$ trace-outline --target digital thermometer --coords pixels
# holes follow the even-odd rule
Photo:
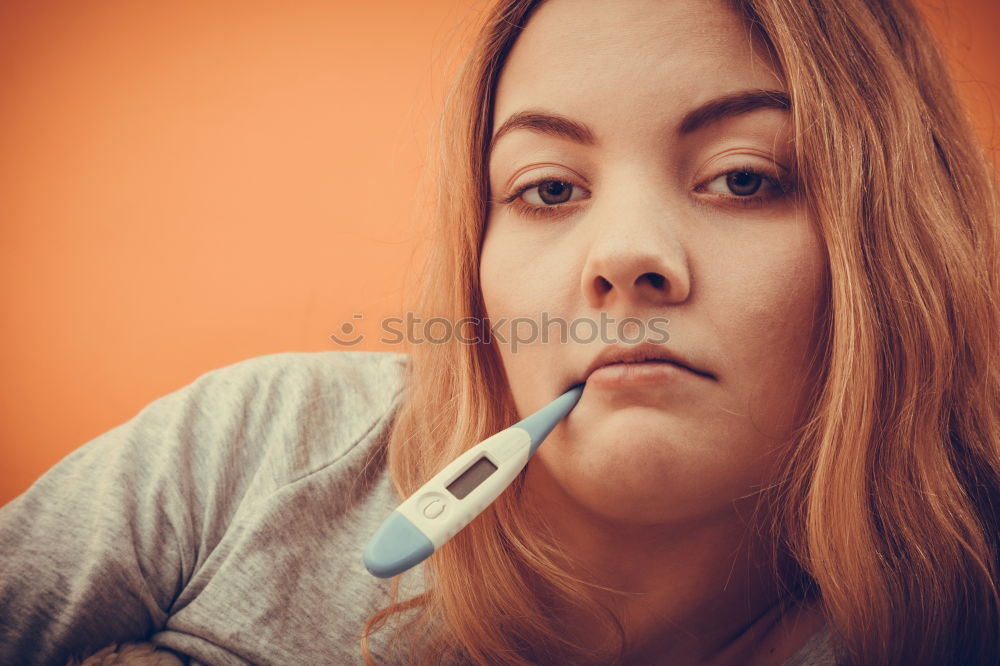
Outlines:
[[[551,430],[574,408],[581,396],[584,384],[572,388],[538,411],[470,448],[449,464],[392,512],[379,527],[365,548],[363,556],[366,567],[375,577],[388,578],[406,571],[428,557],[489,506],[517,476]]]

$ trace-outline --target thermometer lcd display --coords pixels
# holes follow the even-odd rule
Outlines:
[[[446,488],[450,492],[458,499],[463,499],[486,479],[498,469],[487,457],[481,457],[464,472],[450,484]]]

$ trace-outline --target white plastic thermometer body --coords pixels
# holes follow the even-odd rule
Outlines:
[[[364,551],[365,566],[374,576],[386,578],[402,573],[425,559],[485,510],[516,477],[551,430],[575,407],[583,390],[582,384],[572,388],[541,409],[510,427],[488,438],[464,452],[401,504],[379,527]]]

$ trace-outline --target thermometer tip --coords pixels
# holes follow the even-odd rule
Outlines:
[[[371,539],[363,554],[364,563],[369,572],[377,577],[388,578],[403,572],[421,562],[434,552],[434,545],[422,531],[398,511],[394,511],[382,524]]]

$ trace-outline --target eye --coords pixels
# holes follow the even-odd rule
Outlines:
[[[542,217],[562,214],[573,208],[562,204],[587,198],[587,191],[581,187],[569,182],[551,178],[543,178],[529,183],[520,187],[511,195],[503,199],[501,203],[512,205],[517,212],[528,217]]]
[[[720,199],[738,205],[749,206],[760,205],[765,202],[781,198],[790,192],[792,187],[790,182],[783,182],[777,174],[772,175],[767,174],[752,166],[748,165],[723,172],[696,188],[697,191],[705,191],[716,195]],[[763,188],[763,194],[756,196]]]
[[[725,185],[734,195],[741,196],[749,196],[755,194],[765,182],[764,178],[761,174],[748,171],[735,171],[727,173],[711,182],[713,183],[725,177]]]
[[[583,193],[582,189],[568,182],[556,180],[543,180],[526,186],[519,190],[519,195],[523,195],[525,203],[536,205],[542,205],[553,206],[573,200],[578,200],[582,197],[572,198],[575,193]]]

